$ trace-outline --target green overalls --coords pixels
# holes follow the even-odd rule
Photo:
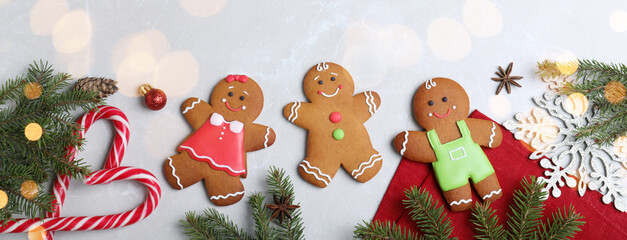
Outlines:
[[[474,183],[478,183],[495,172],[487,157],[479,145],[473,141],[466,123],[461,119],[457,124],[462,137],[442,145],[434,129],[427,132],[428,139],[435,153],[437,160],[432,163],[436,176],[442,191],[449,191],[463,186],[467,184],[470,177]]]

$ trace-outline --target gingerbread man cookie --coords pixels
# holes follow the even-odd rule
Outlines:
[[[239,201],[244,196],[244,188],[239,177],[246,177],[247,170],[246,163],[246,152],[255,151],[273,145],[276,136],[274,131],[270,128],[253,122],[261,113],[263,106],[263,94],[261,89],[255,81],[244,75],[229,75],[215,86],[210,98],[210,104],[197,98],[189,98],[182,105],[181,110],[184,116],[195,131],[181,143],[178,148],[179,154],[171,156],[164,162],[163,169],[167,180],[171,186],[179,190],[203,180],[210,199],[213,203],[220,206],[233,204]]]
[[[464,211],[469,209],[472,204],[471,189],[468,178],[472,180],[473,186],[483,201],[488,202],[494,201],[502,196],[502,191],[493,167],[480,146],[495,148],[501,144],[502,134],[500,127],[491,121],[468,118],[469,108],[469,99],[464,89],[455,81],[445,78],[434,78],[419,87],[414,96],[413,101],[414,117],[426,131],[404,131],[396,136],[393,143],[397,151],[404,157],[413,161],[425,163],[432,163],[436,178],[452,211]]]
[[[377,111],[381,103],[379,95],[372,91],[363,92],[353,96],[354,90],[354,85],[352,77],[344,68],[337,64],[324,62],[310,68],[303,81],[304,93],[310,102],[294,102],[286,105],[283,112],[285,117],[291,122],[308,130],[308,140],[306,158],[298,166],[299,173],[305,180],[314,185],[323,188],[329,184],[341,166],[351,174],[358,182],[366,182],[376,175],[382,166],[382,157],[373,147],[366,129],[363,124]]]

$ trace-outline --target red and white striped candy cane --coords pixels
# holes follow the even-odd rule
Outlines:
[[[130,134],[128,121],[124,113],[115,107],[107,106],[100,106],[96,111],[92,111],[86,114],[78,121],[84,128],[78,135],[83,138],[85,133],[94,122],[100,119],[108,119],[113,122],[116,132],[113,145],[106,162],[104,169],[95,171],[84,180],[85,184],[91,185],[104,184],[119,180],[134,180],[144,185],[148,191],[148,195],[145,201],[135,209],[125,212],[111,215],[97,216],[60,217],[60,212],[66,196],[70,179],[68,175],[58,175],[54,186],[53,193],[55,197],[53,203],[57,204],[52,213],[48,213],[44,219],[19,219],[7,223],[4,227],[0,226],[0,233],[21,232],[27,232],[36,227],[40,226],[47,231],[47,239],[52,240],[54,231],[74,231],[110,229],[129,225],[141,220],[151,214],[158,204],[161,194],[161,188],[155,176],[146,170],[132,167],[120,167],[119,165],[124,154]],[[70,162],[76,157],[77,148],[69,148],[68,152]]]

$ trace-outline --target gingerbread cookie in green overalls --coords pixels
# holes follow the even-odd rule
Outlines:
[[[469,108],[469,99],[464,89],[455,81],[445,78],[434,78],[419,87],[414,96],[413,103],[414,116],[418,122],[426,131],[405,131],[398,134],[394,140],[394,145],[397,151],[404,157],[413,161],[425,163],[432,163],[436,178],[452,211],[466,211],[472,206],[472,196],[469,178],[482,201],[491,202],[502,196],[502,191],[493,167],[480,146],[492,148],[498,147],[501,143],[502,135],[500,127],[493,122],[485,120],[468,118]]]

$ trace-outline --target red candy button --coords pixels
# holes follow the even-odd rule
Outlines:
[[[329,117],[330,121],[334,123],[339,123],[337,122],[341,121],[341,114],[338,112],[335,112],[331,113]]]

